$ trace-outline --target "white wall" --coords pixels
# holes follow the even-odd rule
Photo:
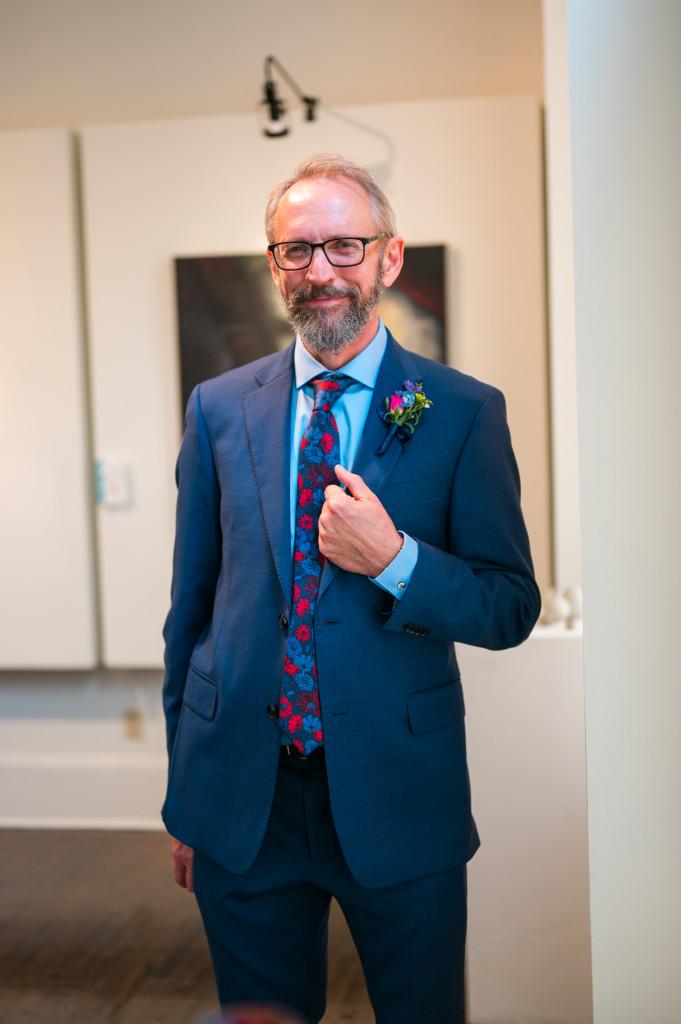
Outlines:
[[[160,810],[163,801],[167,768],[164,721],[160,697],[162,672],[94,670],[79,672],[3,672],[0,679],[0,827],[39,828],[122,828],[161,829]],[[124,728],[126,711],[137,715],[138,735],[129,739]]]
[[[78,229],[72,140],[64,130],[0,133],[0,448],[2,498],[0,502],[0,665],[60,668],[89,667],[97,662],[96,600],[81,305],[82,295],[78,251]]]
[[[681,948],[681,778],[679,638],[681,463],[678,446],[681,435],[681,304],[678,297],[681,274],[681,6],[673,0],[568,0],[570,54],[580,449],[583,533],[586,710],[595,1024],[674,1024],[681,1019],[679,952]]]
[[[263,251],[262,219],[266,189],[310,151],[332,149],[349,153],[375,170],[396,208],[400,229],[409,242],[447,244],[450,358],[459,368],[500,386],[508,398],[511,428],[523,478],[524,502],[540,582],[550,582],[550,545],[541,134],[540,111],[533,97],[495,99],[442,101],[347,108],[342,119],[326,114],[314,125],[299,124],[291,137],[269,141],[260,135],[252,115],[88,127],[83,132],[85,217],[95,446],[96,456],[121,458],[132,466],[134,505],[125,510],[98,509],[104,661],[108,666],[157,666],[161,655],[160,628],[168,603],[174,500],[173,468],[181,426],[172,259],[176,256]],[[356,127],[351,120],[364,122],[374,133]]]
[[[469,865],[468,1000],[470,1024],[592,1024],[586,785],[581,630],[558,625],[536,629],[525,645],[507,652],[493,652],[464,647],[458,649],[466,702],[466,725],[474,811],[483,845]]]

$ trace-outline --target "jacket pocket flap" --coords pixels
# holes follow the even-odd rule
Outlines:
[[[217,699],[217,685],[211,680],[190,667],[183,695],[184,704],[197,714],[207,720],[211,720],[215,714]]]
[[[442,480],[434,476],[402,482],[388,482],[380,491],[381,502],[393,505],[408,503],[417,503],[432,500],[440,497],[443,493],[444,486]]]
[[[411,731],[415,734],[420,734],[453,725],[463,717],[464,713],[463,697],[460,683],[456,682],[430,690],[410,695],[407,700],[409,723]]]

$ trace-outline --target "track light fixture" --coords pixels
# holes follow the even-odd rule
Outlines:
[[[265,72],[264,99],[259,106],[265,108],[265,119],[263,131],[266,136],[274,138],[286,136],[289,131],[289,121],[285,103],[277,96],[276,85],[272,77],[272,71],[274,67],[305,106],[305,120],[314,121],[318,99],[304,95],[299,87],[276,58],[269,55],[265,60]]]

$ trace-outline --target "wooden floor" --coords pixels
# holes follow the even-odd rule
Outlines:
[[[208,952],[195,900],[172,881],[169,839],[162,833],[144,833],[0,830],[0,1022],[9,1024],[195,1024],[218,1009]],[[340,911],[333,907],[330,936],[329,1002],[323,1024],[374,1024],[358,960]]]

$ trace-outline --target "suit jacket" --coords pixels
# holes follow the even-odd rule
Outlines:
[[[523,642],[537,619],[540,605],[519,498],[519,481],[500,392],[459,372],[405,351],[390,336],[353,468],[380,499],[396,525],[418,540],[419,561],[399,603],[369,580],[327,562],[321,579],[316,618],[317,663],[332,814],[348,866],[360,885],[377,888],[466,863],[479,844],[471,810],[465,747],[463,699],[453,640],[497,650]],[[247,871],[260,848],[272,802],[280,744],[280,727],[267,708],[279,702],[292,584],[289,514],[289,457],[293,347],[200,384],[188,402],[185,434],[178,461],[178,509],[171,610],[165,625],[166,665],[164,692],[170,759],[168,792],[162,816],[170,833],[233,871]],[[421,381],[432,402],[407,445],[394,438],[382,457],[375,454],[388,429],[374,410],[407,379]]]

